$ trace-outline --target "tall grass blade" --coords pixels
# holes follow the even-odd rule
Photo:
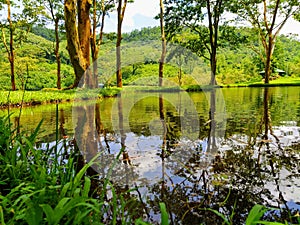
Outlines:
[[[159,203],[161,214],[161,225],[167,225],[169,224],[168,213],[166,209],[165,203]]]
[[[0,206],[0,217],[1,225],[6,225],[4,221],[4,215],[2,206]]]
[[[54,224],[54,212],[50,205],[46,204],[41,204],[41,206],[43,210],[46,215],[47,220],[48,224]]]
[[[218,216],[222,218],[224,222],[228,225],[230,225],[230,222],[228,220],[223,214],[216,210],[209,208],[205,208],[204,210],[210,211],[214,213]]]
[[[139,219],[135,220],[135,225],[151,225],[151,223],[144,222],[142,219],[138,218]]]
[[[246,220],[246,225],[258,224],[257,223],[257,221],[260,220],[260,219],[264,214],[267,210],[264,206],[257,204],[258,205],[254,205],[249,214]]]
[[[82,196],[88,198],[88,197],[90,190],[91,185],[91,181],[89,177],[85,177],[84,180],[85,178],[84,184],[84,188],[82,194]]]

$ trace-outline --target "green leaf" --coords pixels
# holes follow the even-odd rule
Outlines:
[[[42,220],[43,220],[42,215],[43,217],[43,212],[42,208],[38,205],[36,205],[31,201],[27,203],[27,207],[25,219],[28,224],[31,225],[37,225],[41,224]]]
[[[89,177],[85,177],[84,188],[82,194],[82,196],[87,198],[90,190],[91,185],[91,181]]]
[[[168,217],[168,213],[166,209],[165,203],[159,203],[161,214],[161,225],[167,225],[169,224]]]
[[[66,194],[70,187],[71,183],[69,182],[64,185],[60,194],[60,198],[62,198],[66,196]]]
[[[277,222],[262,221],[256,221],[252,224],[256,224],[271,225],[285,225],[285,224]]]
[[[249,214],[246,220],[246,225],[258,224],[257,223],[257,222],[264,214],[267,210],[264,206],[257,204],[258,205],[254,205]]]
[[[223,214],[218,211],[213,209],[208,208],[203,210],[207,210],[210,211],[214,213],[223,219],[224,222],[228,225],[230,225],[229,221],[227,219]]]
[[[54,224],[54,212],[50,205],[46,204],[42,204],[39,206],[41,206],[46,215],[46,217],[48,224]]]
[[[135,225],[152,225],[150,223],[144,222],[141,218],[137,218],[139,219],[135,220]]]
[[[0,206],[0,221],[2,225],[5,225],[4,219],[4,215],[2,206]]]

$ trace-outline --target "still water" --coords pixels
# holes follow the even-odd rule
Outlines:
[[[93,168],[101,177],[108,177],[111,182],[122,191],[136,187],[136,191],[130,192],[130,198],[134,198],[140,205],[137,210],[137,216],[143,215],[149,221],[154,222],[160,219],[158,203],[164,201],[169,211],[172,224],[221,224],[221,218],[210,211],[202,210],[206,208],[214,209],[229,217],[235,212],[233,224],[243,224],[252,206],[258,203],[271,207],[281,208],[281,211],[275,210],[264,216],[278,220],[293,217],[300,208],[300,135],[300,89],[296,87],[274,87],[270,88],[234,88],[210,90],[195,93],[147,91],[131,91],[125,88],[118,98],[108,98],[97,102],[89,101],[77,101],[73,103],[23,108],[21,115],[18,109],[3,110],[2,115],[12,113],[11,122],[15,124],[21,124],[23,130],[32,131],[43,118],[43,124],[38,147],[45,148],[47,142],[54,145],[56,138],[63,143],[76,143],[87,162],[98,154],[97,161]]]

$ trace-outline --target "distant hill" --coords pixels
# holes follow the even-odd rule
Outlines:
[[[54,47],[54,31],[44,27],[34,27],[26,40],[20,47],[16,46],[16,59],[15,68],[17,85],[20,89],[26,82],[26,88],[32,90],[36,90],[44,88],[54,88],[56,85],[56,64],[53,47]],[[153,77],[153,84],[157,81],[161,44],[159,27],[149,27],[123,34],[122,50],[123,66],[123,81],[124,85],[131,84],[142,84],[145,77]],[[242,44],[237,47],[224,44],[220,47],[218,54],[217,79],[220,84],[227,84],[260,81],[262,78],[259,72],[264,68],[260,58],[251,48],[254,46],[259,46],[259,40],[252,39],[246,44]],[[209,62],[192,54],[189,50],[183,48],[178,44],[172,47],[172,43],[168,43],[169,47],[168,49],[167,64],[165,67],[165,76],[169,80],[178,84],[187,85],[195,83],[195,79],[203,80],[209,73]],[[274,68],[285,71],[288,76],[300,77],[300,43],[296,38],[292,37],[280,36],[277,40],[274,56],[272,61]],[[104,35],[104,39],[103,44],[100,49],[98,63],[100,75],[99,76],[101,82],[111,85],[115,85],[115,33],[109,33]],[[62,32],[62,39],[60,48],[62,63],[62,86],[66,87],[72,84],[74,74],[66,48],[66,41]],[[0,89],[10,89],[10,68],[6,53],[2,42],[0,42],[0,80]],[[241,29],[236,31],[239,35],[252,36],[248,33],[252,30]]]

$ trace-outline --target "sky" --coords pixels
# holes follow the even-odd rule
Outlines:
[[[125,15],[122,29],[124,33],[129,32],[135,29],[140,29],[143,27],[155,26],[159,26],[159,21],[154,19],[155,16],[159,14],[160,9],[159,8],[159,0],[136,0],[132,3],[129,3],[126,8]],[[284,26],[281,32],[282,34],[295,33],[300,36],[300,23],[296,21],[290,19]],[[105,32],[116,32],[117,22],[116,13],[112,13],[106,21],[105,28]]]
[[[159,0],[135,0],[134,3],[128,3],[125,13],[122,30],[124,31],[122,32],[129,32],[135,29],[139,29],[143,27],[155,26],[159,26],[159,21],[154,19],[155,16],[159,14],[160,10],[159,5]],[[110,18],[107,18],[105,25],[105,32],[116,32],[117,24],[117,22],[116,13],[110,15]]]

